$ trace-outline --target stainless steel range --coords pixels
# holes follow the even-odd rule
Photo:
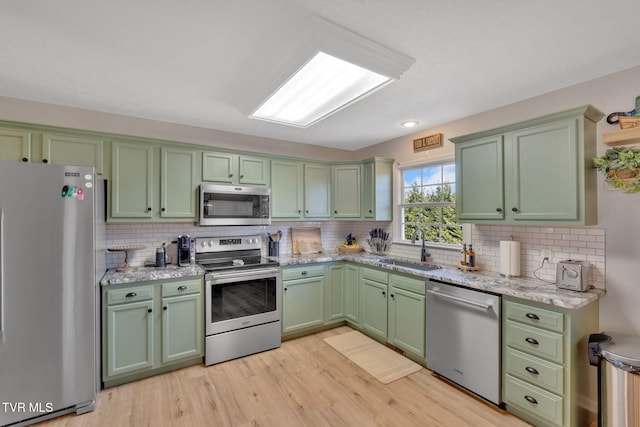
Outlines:
[[[196,238],[196,262],[205,269],[205,364],[209,365],[279,347],[281,343],[281,271],[277,261],[262,256],[261,251],[262,244],[260,235]]]

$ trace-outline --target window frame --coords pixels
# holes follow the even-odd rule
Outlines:
[[[418,162],[413,162],[402,165],[403,164],[397,164],[397,180],[396,189],[398,195],[396,199],[396,216],[397,220],[395,229],[397,238],[395,239],[396,243],[411,245],[421,245],[423,240],[417,240],[415,244],[410,240],[404,239],[404,220],[403,209],[407,207],[411,207],[411,204],[403,203],[405,195],[404,192],[404,173],[409,170],[414,170],[427,168],[436,166],[455,165],[455,158],[446,158],[432,161]],[[468,242],[471,237],[471,228],[468,224],[457,222],[451,225],[460,225],[462,233],[462,240],[460,244],[426,241],[425,245],[430,247],[455,250],[460,250],[463,244]],[[440,207],[447,206],[452,206],[455,208],[456,203],[455,202],[434,202],[426,204],[418,204],[418,206]],[[449,183],[455,185],[457,195],[457,181]],[[443,225],[441,216],[439,226],[442,227]],[[446,182],[441,182],[440,185],[447,184]]]

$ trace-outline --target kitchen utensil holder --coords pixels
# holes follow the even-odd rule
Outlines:
[[[268,256],[272,256],[275,257],[279,256],[279,241],[269,241],[268,244]]]

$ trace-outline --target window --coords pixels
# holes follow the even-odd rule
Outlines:
[[[401,240],[406,241],[420,240],[424,237],[425,242],[448,245],[462,245],[463,235],[462,225],[456,222],[455,200],[456,198],[455,163],[452,161],[444,163],[430,164],[407,168],[401,170],[402,180],[402,199],[400,205],[400,232]]]

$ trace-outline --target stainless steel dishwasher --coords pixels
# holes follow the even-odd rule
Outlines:
[[[426,366],[434,372],[497,405],[501,405],[501,348],[500,296],[498,295],[431,280],[427,284],[426,321]]]

